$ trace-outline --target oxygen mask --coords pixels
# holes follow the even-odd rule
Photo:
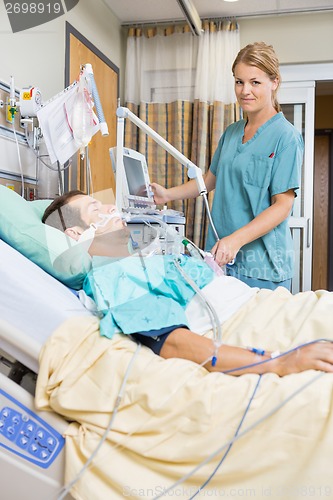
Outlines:
[[[90,225],[91,226],[95,227],[96,231],[99,228],[105,227],[112,219],[119,219],[123,221],[123,217],[121,213],[117,211],[113,210],[106,213],[101,213],[97,215],[100,219],[100,221],[95,222]]]
[[[90,245],[94,238],[97,231],[102,228],[108,225],[112,219],[118,219],[122,221],[122,225],[124,222],[121,215],[118,211],[114,211],[114,210],[107,213],[102,213],[98,214],[99,220],[90,224],[88,228],[80,235],[78,242],[88,244],[87,249],[89,249]],[[121,228],[116,228],[119,229]]]

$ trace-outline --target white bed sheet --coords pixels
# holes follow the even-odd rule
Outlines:
[[[201,293],[212,307],[213,307],[221,325],[231,317],[235,313],[257,293],[259,289],[254,287],[252,288],[241,281],[233,277],[223,275],[216,278],[204,287],[201,291]],[[186,308],[186,315],[188,320],[189,328],[193,331],[199,334],[203,334],[210,330],[213,326],[206,304],[203,303],[199,295],[195,295]]]
[[[81,303],[75,294],[60,282],[55,279],[14,249],[0,239],[0,320],[14,329],[24,333],[30,341],[41,347],[54,330],[69,317],[91,314]]]

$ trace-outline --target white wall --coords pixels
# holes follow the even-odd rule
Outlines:
[[[109,58],[120,70],[120,83],[121,95],[123,94],[125,55],[126,46],[124,34],[126,30],[120,28],[120,22],[106,6],[102,0],[80,0],[77,6],[64,16],[41,26],[13,34],[5,10],[4,3],[0,1],[0,32],[1,62],[0,79],[9,83],[10,74],[14,76],[17,89],[29,85],[39,86],[45,101],[63,89],[64,83],[65,49],[65,21],[67,21]],[[282,64],[312,62],[333,61],[333,12],[296,15],[270,16],[239,19],[241,46],[251,42],[263,40],[273,45]]]
[[[119,21],[105,5],[103,0],[80,0],[78,4],[68,13],[55,20],[41,26],[13,34],[9,22],[3,2],[0,2],[0,41],[1,51],[0,80],[8,83],[12,74],[14,76],[16,88],[31,85],[39,87],[42,93],[42,100],[46,101],[64,88],[65,76],[65,22],[67,21],[94,45],[120,69],[120,96],[123,97],[126,42],[126,29],[121,27]],[[262,40],[273,45],[282,64],[333,62],[333,12],[309,14],[239,19],[241,46]],[[13,165],[12,161],[7,161],[3,154],[4,150],[0,146],[1,160],[0,170],[5,165]],[[10,146],[11,154],[15,156],[14,144],[9,145],[7,140],[6,147]],[[34,167],[28,167],[30,173]]]
[[[29,85],[39,86],[44,102],[64,88],[65,52],[65,21],[67,21],[112,61],[120,70],[120,93],[123,94],[126,42],[125,37],[126,30],[121,28],[119,21],[105,5],[103,0],[80,0],[77,6],[68,13],[55,20],[41,26],[13,34],[5,10],[4,3],[0,1],[0,32],[1,62],[0,79],[9,83],[10,75],[14,75],[16,88]],[[251,42],[263,40],[273,45],[282,64],[313,62],[333,61],[333,12],[296,15],[270,16],[239,19],[241,46]]]
[[[325,13],[317,13],[297,15],[293,14],[276,16],[273,17],[267,16],[259,18],[245,18],[239,20],[241,47],[256,41],[264,41],[273,45],[277,54],[281,64],[298,63],[333,62],[333,12],[327,12]]]
[[[122,33],[119,21],[105,5],[102,0],[80,0],[78,4],[68,13],[46,24],[13,34],[10,25],[3,2],[0,3],[0,42],[1,52],[0,79],[5,82],[9,82],[10,75],[14,76],[15,86],[19,88],[30,85],[39,87],[42,93],[42,98],[44,102],[64,88],[65,74],[65,22],[67,21],[117,66],[121,69],[121,81],[123,80],[122,75],[124,55],[124,45],[122,41]]]
[[[1,49],[0,80],[5,83],[9,83],[11,74],[14,78],[14,82],[17,89],[31,85],[37,87],[41,90],[43,103],[64,89],[65,81],[65,58],[66,20],[96,47],[120,69],[120,89],[122,89],[123,73],[126,46],[123,40],[123,32],[117,19],[101,0],[80,0],[78,4],[68,13],[46,24],[13,34],[5,9],[4,3],[0,1],[0,45]],[[15,142],[11,139],[0,137],[0,170],[18,175],[20,174],[20,164]],[[36,177],[35,158],[27,146],[20,145],[22,168],[24,175],[32,178]]]

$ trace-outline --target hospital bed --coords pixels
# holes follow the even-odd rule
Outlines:
[[[0,189],[1,236],[0,243],[0,355],[22,368],[24,375],[19,383],[10,379],[11,368],[0,374],[0,444],[1,496],[7,500],[62,498],[64,484],[70,485],[72,497],[86,500],[157,498],[173,496],[184,499],[207,496],[255,497],[292,500],[301,496],[333,498],[333,481],[331,473],[333,434],[333,375],[310,371],[281,378],[273,374],[260,377],[256,375],[234,376],[208,372],[194,363],[178,359],[164,360],[144,347],[139,347],[129,338],[118,334],[111,340],[99,336],[99,320],[78,299],[73,287],[64,286],[54,275],[63,272],[63,265],[54,267],[52,276],[33,262],[42,245],[22,249],[21,238],[15,238],[14,233],[26,231],[25,240],[37,234],[24,201],[14,196],[14,203],[19,205],[24,224],[12,218],[12,196]],[[236,345],[257,345],[265,342],[267,348],[284,350],[308,337],[300,331],[306,318],[319,324],[323,315],[331,325],[332,299],[325,293],[300,295],[291,300],[283,289],[273,296],[269,290],[260,294],[223,325],[223,340]],[[38,374],[36,390],[27,391],[24,381],[29,373]],[[290,308],[289,323],[279,318],[283,307]],[[330,334],[329,326],[318,329],[318,338]],[[93,465],[83,468],[93,455]]]
[[[0,239],[0,423],[0,445],[1,497],[10,500],[56,498],[64,482],[64,441],[63,434],[68,424],[63,418],[53,412],[42,412],[37,410],[34,402],[35,382],[39,367],[38,358],[41,347],[54,330],[66,319],[72,315],[91,314],[81,304],[73,292],[14,248],[21,241],[34,240],[34,224],[41,224],[41,215],[49,202],[42,201],[30,204],[13,191],[0,185],[0,227],[1,237],[10,241],[12,246]],[[40,240],[37,252],[33,244],[29,246],[30,250],[35,255],[43,251],[43,244]]]
[[[40,412],[35,408],[33,393],[34,374],[38,373],[38,358],[41,347],[53,330],[72,314],[88,314],[73,293],[0,239],[1,282],[0,325],[0,356],[3,360],[0,376],[0,449],[1,497],[7,500],[15,500],[22,498],[29,500],[57,498],[57,495],[64,483],[64,439],[62,435],[68,425],[64,419],[52,412]]]

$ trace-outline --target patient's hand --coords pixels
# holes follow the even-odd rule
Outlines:
[[[316,343],[310,344],[296,350],[291,353],[276,359],[272,362],[276,364],[276,372],[281,376],[287,375],[293,373],[297,373],[311,369],[318,370],[326,372],[333,373],[333,343],[329,342],[320,342]]]

